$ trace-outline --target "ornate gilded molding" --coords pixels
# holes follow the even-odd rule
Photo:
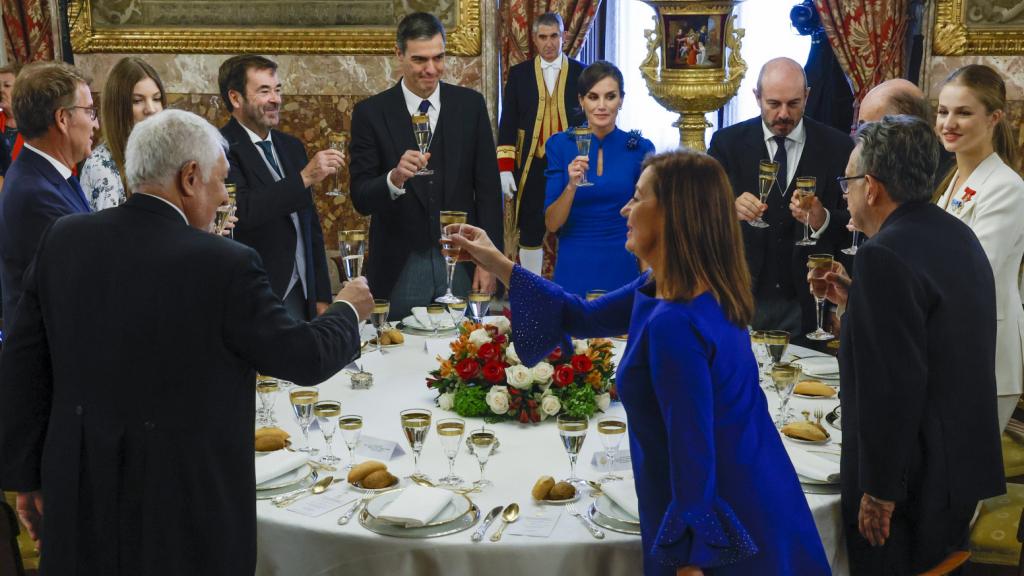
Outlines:
[[[69,6],[68,17],[71,24],[71,43],[75,53],[109,52],[120,53],[235,53],[251,52],[273,54],[385,54],[394,52],[394,26],[342,26],[330,28],[292,27],[262,27],[258,28],[232,27],[170,27],[96,26],[93,20],[93,0],[76,0]],[[447,53],[456,56],[477,56],[481,54],[481,13],[480,0],[457,0],[457,24],[447,30]]]
[[[936,55],[1003,55],[1024,54],[1024,16],[1018,8],[1006,8],[995,6],[990,1],[974,0],[936,0],[935,9],[936,18],[931,51]]]

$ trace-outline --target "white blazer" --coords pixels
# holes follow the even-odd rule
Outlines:
[[[979,164],[967,180],[956,191],[952,190],[952,182],[939,201],[939,206],[968,224],[976,234],[990,262],[995,278],[997,313],[996,369],[997,393],[1001,396],[1021,393],[1024,389],[1024,310],[1021,298],[1020,273],[1024,252],[1024,180],[994,153]]]

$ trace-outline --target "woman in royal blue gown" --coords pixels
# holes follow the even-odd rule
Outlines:
[[[648,158],[632,199],[622,209],[628,228],[626,247],[652,268],[630,284],[589,303],[514,265],[498,251],[480,229],[464,226],[456,242],[466,257],[494,273],[509,287],[514,342],[519,356],[527,366],[539,360],[567,338],[619,335],[628,329],[629,343],[617,370],[617,387],[629,420],[630,447],[639,505],[645,576],[709,574],[814,576],[831,572],[798,478],[771,420],[758,378],[746,325],[754,310],[730,185],[719,164],[704,154],[681,150]]]
[[[654,145],[637,132],[627,133],[615,126],[623,95],[623,75],[613,64],[597,60],[581,73],[578,83],[579,100],[592,133],[589,156],[579,156],[575,137],[572,129],[550,136],[545,145],[548,161],[546,172],[545,223],[547,230],[559,237],[553,280],[567,291],[581,296],[592,290],[611,290],[630,282],[639,275],[637,259],[624,248],[626,229],[619,211],[632,195],[645,156],[654,152]],[[584,173],[591,186],[576,187]]]

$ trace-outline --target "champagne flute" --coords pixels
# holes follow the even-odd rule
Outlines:
[[[427,476],[421,473],[419,467],[419,456],[426,438],[430,429],[432,414],[430,410],[424,409],[408,409],[400,412],[400,417],[403,430],[414,456],[414,473],[409,477],[414,478],[427,479]]]
[[[329,132],[327,138],[329,148],[340,152],[346,154],[349,138],[349,133],[345,131]],[[337,196],[341,195],[340,182],[340,167],[332,179],[333,184],[330,190],[326,192],[326,196]]]
[[[459,233],[462,224],[467,222],[467,213],[462,211],[441,211],[439,219],[443,253],[446,265],[447,289],[444,295],[435,299],[436,302],[448,304],[459,300],[452,292],[453,277],[458,259],[459,249],[450,242],[451,233]]]
[[[228,199],[228,203],[217,207],[215,214],[215,228],[214,232],[218,235],[222,235],[229,218],[235,214],[237,205],[236,204],[237,188],[235,183],[226,183],[225,187]],[[230,235],[233,239],[233,230]]]
[[[604,296],[608,292],[605,290],[595,289],[587,292],[585,298],[587,302],[593,301],[598,299]]]
[[[771,190],[775,182],[779,168],[779,163],[767,160],[761,160],[759,164],[758,180],[759,192],[759,199],[762,204],[766,203]],[[765,228],[770,226],[760,215],[748,222],[749,225],[759,228]]]
[[[478,324],[482,323],[484,317],[488,314],[490,303],[492,298],[491,294],[477,291],[472,291],[468,297],[470,317]]]
[[[430,126],[429,117],[427,114],[418,113],[412,116],[413,130],[418,148],[421,154],[426,154],[429,150],[432,137]],[[435,172],[425,167],[415,173],[415,175],[431,175]]]
[[[280,389],[279,381],[271,377],[259,375],[257,378],[256,390],[261,404],[260,423],[264,426],[275,426],[277,423],[273,413],[273,409],[276,398],[276,394]]]
[[[790,338],[790,333],[783,331],[767,331],[765,340],[768,353],[772,361],[772,365],[781,363],[782,359],[789,344]]]
[[[574,128],[573,131],[578,152],[578,156],[589,157],[592,139],[591,137],[592,133],[588,126]],[[585,171],[577,184],[577,187],[593,186],[593,183],[587,180]]]
[[[575,468],[578,456],[585,439],[589,425],[589,420],[585,417],[577,417],[562,413],[558,415],[557,422],[559,433],[565,449],[569,457],[570,465],[570,476],[565,480],[571,484],[574,484],[583,482],[581,478],[577,477],[575,473]]]
[[[796,242],[795,244],[799,246],[811,246],[816,244],[816,240],[809,237],[809,212],[813,205],[816,187],[816,177],[798,177],[796,180],[796,187],[794,191],[794,195],[798,201],[800,209],[805,212],[804,227],[804,235],[802,240]]]
[[[793,390],[801,372],[800,368],[797,364],[779,363],[772,367],[771,374],[773,385],[780,399],[780,406],[775,422],[777,428],[780,428],[785,424],[787,407]]]
[[[495,446],[497,439],[493,431],[481,429],[472,433],[469,439],[473,454],[476,456],[480,470],[480,478],[472,485],[477,488],[483,488],[493,483],[485,479],[484,474],[485,467]]]
[[[389,300],[383,299],[374,299],[374,302],[371,314],[371,321],[376,330],[377,340],[376,350],[382,351],[381,339],[382,337],[382,331],[386,325],[390,307]]]
[[[449,468],[448,475],[443,477],[438,480],[438,484],[449,486],[459,486],[464,480],[454,473],[454,463],[460,448],[465,428],[465,424],[464,420],[457,418],[448,418],[440,420],[437,424],[437,430],[442,446],[444,453],[448,460]]]
[[[308,434],[308,430],[313,418],[314,412],[314,405],[318,399],[318,390],[314,388],[300,388],[302,387],[291,390],[289,395],[295,418],[303,434],[305,445],[299,450],[314,455],[318,452],[310,446]]]
[[[430,320],[433,330],[432,336],[436,339],[439,335],[438,332],[441,322],[442,322],[446,312],[445,307],[439,304],[431,304],[426,307],[427,314]]]
[[[454,326],[458,329],[467,311],[467,302],[463,300],[459,300],[459,301],[447,304],[448,311],[452,319]]]
[[[833,339],[834,335],[822,329],[822,325],[828,285],[824,277],[832,268],[834,260],[832,254],[813,254],[808,257],[807,266],[810,270],[811,278],[810,283],[811,291],[816,301],[816,315],[817,325],[816,330],[806,335],[807,339],[818,341],[825,341]]]
[[[366,230],[345,230],[339,232],[338,235],[345,279],[351,280],[361,275],[366,245]]]
[[[758,366],[758,370],[759,382],[764,382],[766,377],[766,373],[769,357],[767,349],[767,343],[768,335],[767,331],[759,330],[752,330],[750,333],[751,337],[751,341],[754,353]]]
[[[620,445],[625,435],[627,427],[626,421],[622,418],[617,416],[604,416],[598,421],[597,428],[601,442],[604,448],[608,466],[606,474],[600,478],[601,482],[613,481],[622,479],[622,477],[613,473],[615,463]]]
[[[350,470],[356,463],[355,449],[357,448],[363,426],[363,418],[359,415],[342,415],[338,421],[338,425],[341,430],[343,440],[349,452],[350,460],[345,469]]]
[[[331,400],[318,401],[314,406],[314,414],[317,419],[318,425],[324,437],[326,449],[325,454],[321,457],[320,462],[330,465],[340,461],[340,458],[333,454],[332,443],[334,432],[338,426],[339,418],[341,414],[341,406],[340,402]]]
[[[847,248],[842,249],[841,252],[848,255],[856,255],[858,250],[858,244],[860,232],[851,222],[847,227],[852,233],[852,238],[851,245]]]

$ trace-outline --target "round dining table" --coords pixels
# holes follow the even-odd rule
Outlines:
[[[569,477],[569,462],[553,418],[532,425],[513,422],[486,423],[480,418],[466,418],[466,433],[483,426],[495,432],[501,444],[487,463],[484,475],[494,484],[469,496],[483,515],[496,506],[518,503],[521,510],[519,522],[532,517],[555,524],[548,536],[515,535],[509,527],[499,542],[473,542],[470,535],[480,524],[452,535],[422,539],[381,536],[363,527],[356,517],[344,526],[336,523],[349,504],[314,517],[294,511],[296,504],[280,509],[267,500],[257,500],[258,541],[256,574],[297,576],[369,574],[531,576],[554,575],[630,575],[642,573],[641,537],[604,529],[604,539],[595,539],[582,523],[562,506],[536,503],[530,493],[538,478],[547,474],[557,479]],[[413,458],[400,426],[399,411],[410,408],[429,408],[434,421],[457,414],[436,407],[436,392],[426,386],[426,374],[438,366],[438,356],[448,357],[451,334],[437,338],[406,333],[404,344],[379,351],[366,347],[356,365],[374,376],[370,389],[352,389],[350,368],[319,384],[319,400],[339,400],[343,413],[363,416],[363,436],[394,441],[404,452],[385,463],[395,476],[405,477],[413,473]],[[806,494],[834,574],[847,573],[838,494]],[[333,474],[337,480],[320,498],[349,501],[363,494],[343,481],[350,457],[339,433],[334,435],[333,453],[341,458],[337,472],[319,471],[320,475]],[[577,475],[596,481],[606,471],[593,465],[595,454],[604,454],[595,424],[600,413],[591,420],[590,430],[578,457]],[[429,432],[419,460],[422,472],[436,480],[449,470],[435,429]],[[293,445],[302,446],[302,434],[292,414],[287,392],[277,392],[273,410],[279,426],[291,434]],[[480,476],[478,464],[463,444],[453,468],[469,484]],[[798,417],[801,410],[832,410],[838,401],[795,398],[789,403]],[[595,498],[584,488],[575,508],[584,514]],[[324,452],[324,439],[314,424],[309,433],[311,446]],[[622,404],[613,401],[606,413],[625,416]],[[789,352],[797,357],[820,354],[793,346]],[[769,394],[769,407],[775,411],[779,399]],[[616,361],[621,355],[625,342],[616,342]],[[487,532],[488,537],[498,529],[500,516]],[[831,429],[834,447],[840,438],[838,430]],[[617,472],[631,483],[631,470]],[[779,529],[785,529],[786,519],[779,518]]]

